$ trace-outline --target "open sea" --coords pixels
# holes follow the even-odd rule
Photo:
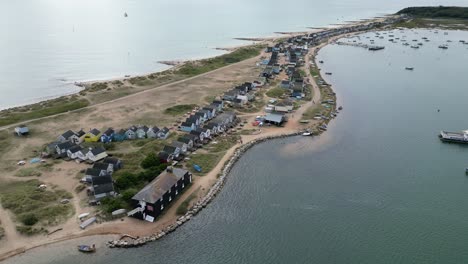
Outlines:
[[[468,163],[468,147],[443,143],[437,137],[439,130],[460,131],[468,128],[468,122],[466,118],[468,45],[461,44],[458,40],[468,40],[468,32],[454,31],[404,30],[385,34],[384,40],[376,38],[374,33],[367,33],[345,41],[369,43],[374,38],[377,45],[385,45],[385,50],[373,52],[358,47],[330,45],[320,50],[317,60],[323,60],[322,70],[334,74],[326,77],[333,86],[344,109],[329,125],[329,131],[318,137],[296,137],[270,141],[256,146],[246,153],[234,167],[223,190],[206,209],[174,233],[157,242],[135,249],[107,249],[101,242],[95,255],[86,255],[76,252],[73,241],[33,250],[4,263],[59,263],[82,264],[105,263],[303,263],[392,264],[399,263],[450,264],[468,263],[468,177],[464,174]],[[417,50],[401,44],[403,38],[413,45],[422,44]],[[444,50],[437,47],[442,44],[448,44],[449,48]],[[389,42],[388,38],[399,39],[396,43]],[[415,67],[411,72],[404,67]]]
[[[234,40],[235,37],[255,37],[270,36],[279,31],[303,31],[311,27],[317,27],[396,12],[403,7],[417,5],[467,5],[467,0],[394,0],[388,1],[366,0],[293,0],[289,1],[271,0],[239,0],[235,1],[201,0],[196,1],[188,0],[159,1],[149,0],[82,0],[78,1],[62,0],[29,0],[13,1],[1,0],[0,5],[0,36],[0,109],[31,103],[79,91],[73,83],[77,81],[98,80],[159,71],[169,68],[157,61],[195,59],[218,55],[224,53],[213,48],[240,45],[248,42]],[[126,11],[129,17],[123,17]]]

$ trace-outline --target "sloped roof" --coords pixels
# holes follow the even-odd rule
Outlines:
[[[280,114],[273,113],[269,113],[265,118],[266,121],[274,122],[279,123],[283,122],[284,115]]]
[[[146,126],[142,126],[137,129],[139,130],[144,130],[142,131],[147,132],[149,128]]]
[[[195,125],[195,122],[189,121],[188,122],[184,122],[180,125],[186,127],[191,127],[194,123]]]
[[[101,176],[93,176],[92,178],[92,182],[93,186],[96,185],[112,183],[113,181],[111,176],[109,175],[105,175]]]
[[[108,163],[100,162],[96,162],[98,163],[94,163],[92,168],[95,169],[103,170],[107,170],[110,164]]]
[[[95,128],[91,130],[90,130],[89,134],[90,133],[94,135],[99,135],[101,133],[100,130],[99,130]]]
[[[114,134],[115,131],[111,128],[108,128],[103,134],[107,135],[108,136],[112,136],[110,135]]]
[[[97,155],[101,153],[105,152],[105,149],[101,147],[96,147],[90,150],[92,154],[96,156]]]
[[[189,141],[193,141],[191,138],[184,136],[183,137],[179,137],[177,140],[177,141],[182,142],[188,144],[191,142]]]
[[[84,148],[80,147],[82,146],[76,145],[71,147],[67,150],[70,151],[71,153],[75,153],[82,150]]]
[[[103,161],[103,163],[107,163],[115,165],[119,163],[120,162],[121,162],[118,158],[112,157],[106,157]]]
[[[156,126],[154,126],[148,129],[150,130],[147,131],[153,131],[155,133],[159,132],[161,130]]]
[[[113,183],[107,183],[105,184],[101,184],[93,186],[94,191],[94,195],[96,195],[113,192],[114,190]],[[102,176],[99,178],[103,177],[105,176]]]
[[[164,152],[171,154],[175,152],[176,151],[176,147],[167,145],[165,145],[163,149],[163,153]]]
[[[70,138],[71,136],[75,135],[75,132],[71,131],[73,130],[69,130],[67,131],[60,136],[64,137],[66,139]]]
[[[86,134],[82,129],[74,134],[76,134],[76,136],[80,137]]]
[[[133,200],[144,201],[153,204],[163,197],[164,194],[172,188],[176,184],[178,180],[182,179],[189,171],[183,169],[177,168],[172,168],[172,171],[166,170],[159,175],[150,183],[141,190],[134,196],[132,198]]]
[[[85,175],[88,176],[94,176],[98,177],[101,173],[101,169],[93,168],[88,168],[87,170],[86,168]]]
[[[68,149],[75,145],[75,144],[69,141],[65,141],[65,142],[57,144],[57,148],[58,147],[61,149]]]

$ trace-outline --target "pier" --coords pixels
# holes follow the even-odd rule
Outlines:
[[[336,42],[337,45],[340,45],[351,46],[364,48],[370,50],[381,50],[385,48],[384,46],[368,45],[369,44],[359,43],[353,43],[338,41],[340,42]]]

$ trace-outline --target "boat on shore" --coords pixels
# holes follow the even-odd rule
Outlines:
[[[440,140],[444,142],[468,144],[468,130],[464,130],[466,131],[459,132],[455,132],[441,131],[439,135]]]
[[[92,246],[86,245],[78,245],[78,251],[86,253],[94,253],[96,250],[96,248],[94,244]]]

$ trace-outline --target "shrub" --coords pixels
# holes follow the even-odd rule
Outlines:
[[[21,216],[21,221],[24,225],[29,226],[31,226],[37,223],[39,220],[35,214],[30,213],[28,214],[27,214],[22,217]]]
[[[155,153],[150,153],[141,163],[141,167],[145,169],[146,169],[153,167],[158,166],[162,163],[161,162],[160,160]]]
[[[105,212],[110,213],[114,211],[119,209],[126,208],[127,206],[127,205],[122,199],[118,198],[111,198],[107,197],[103,199],[102,198],[101,203]]]
[[[138,192],[137,189],[133,188],[132,188],[125,190],[122,194],[122,199],[125,201],[130,201],[134,195]]]

